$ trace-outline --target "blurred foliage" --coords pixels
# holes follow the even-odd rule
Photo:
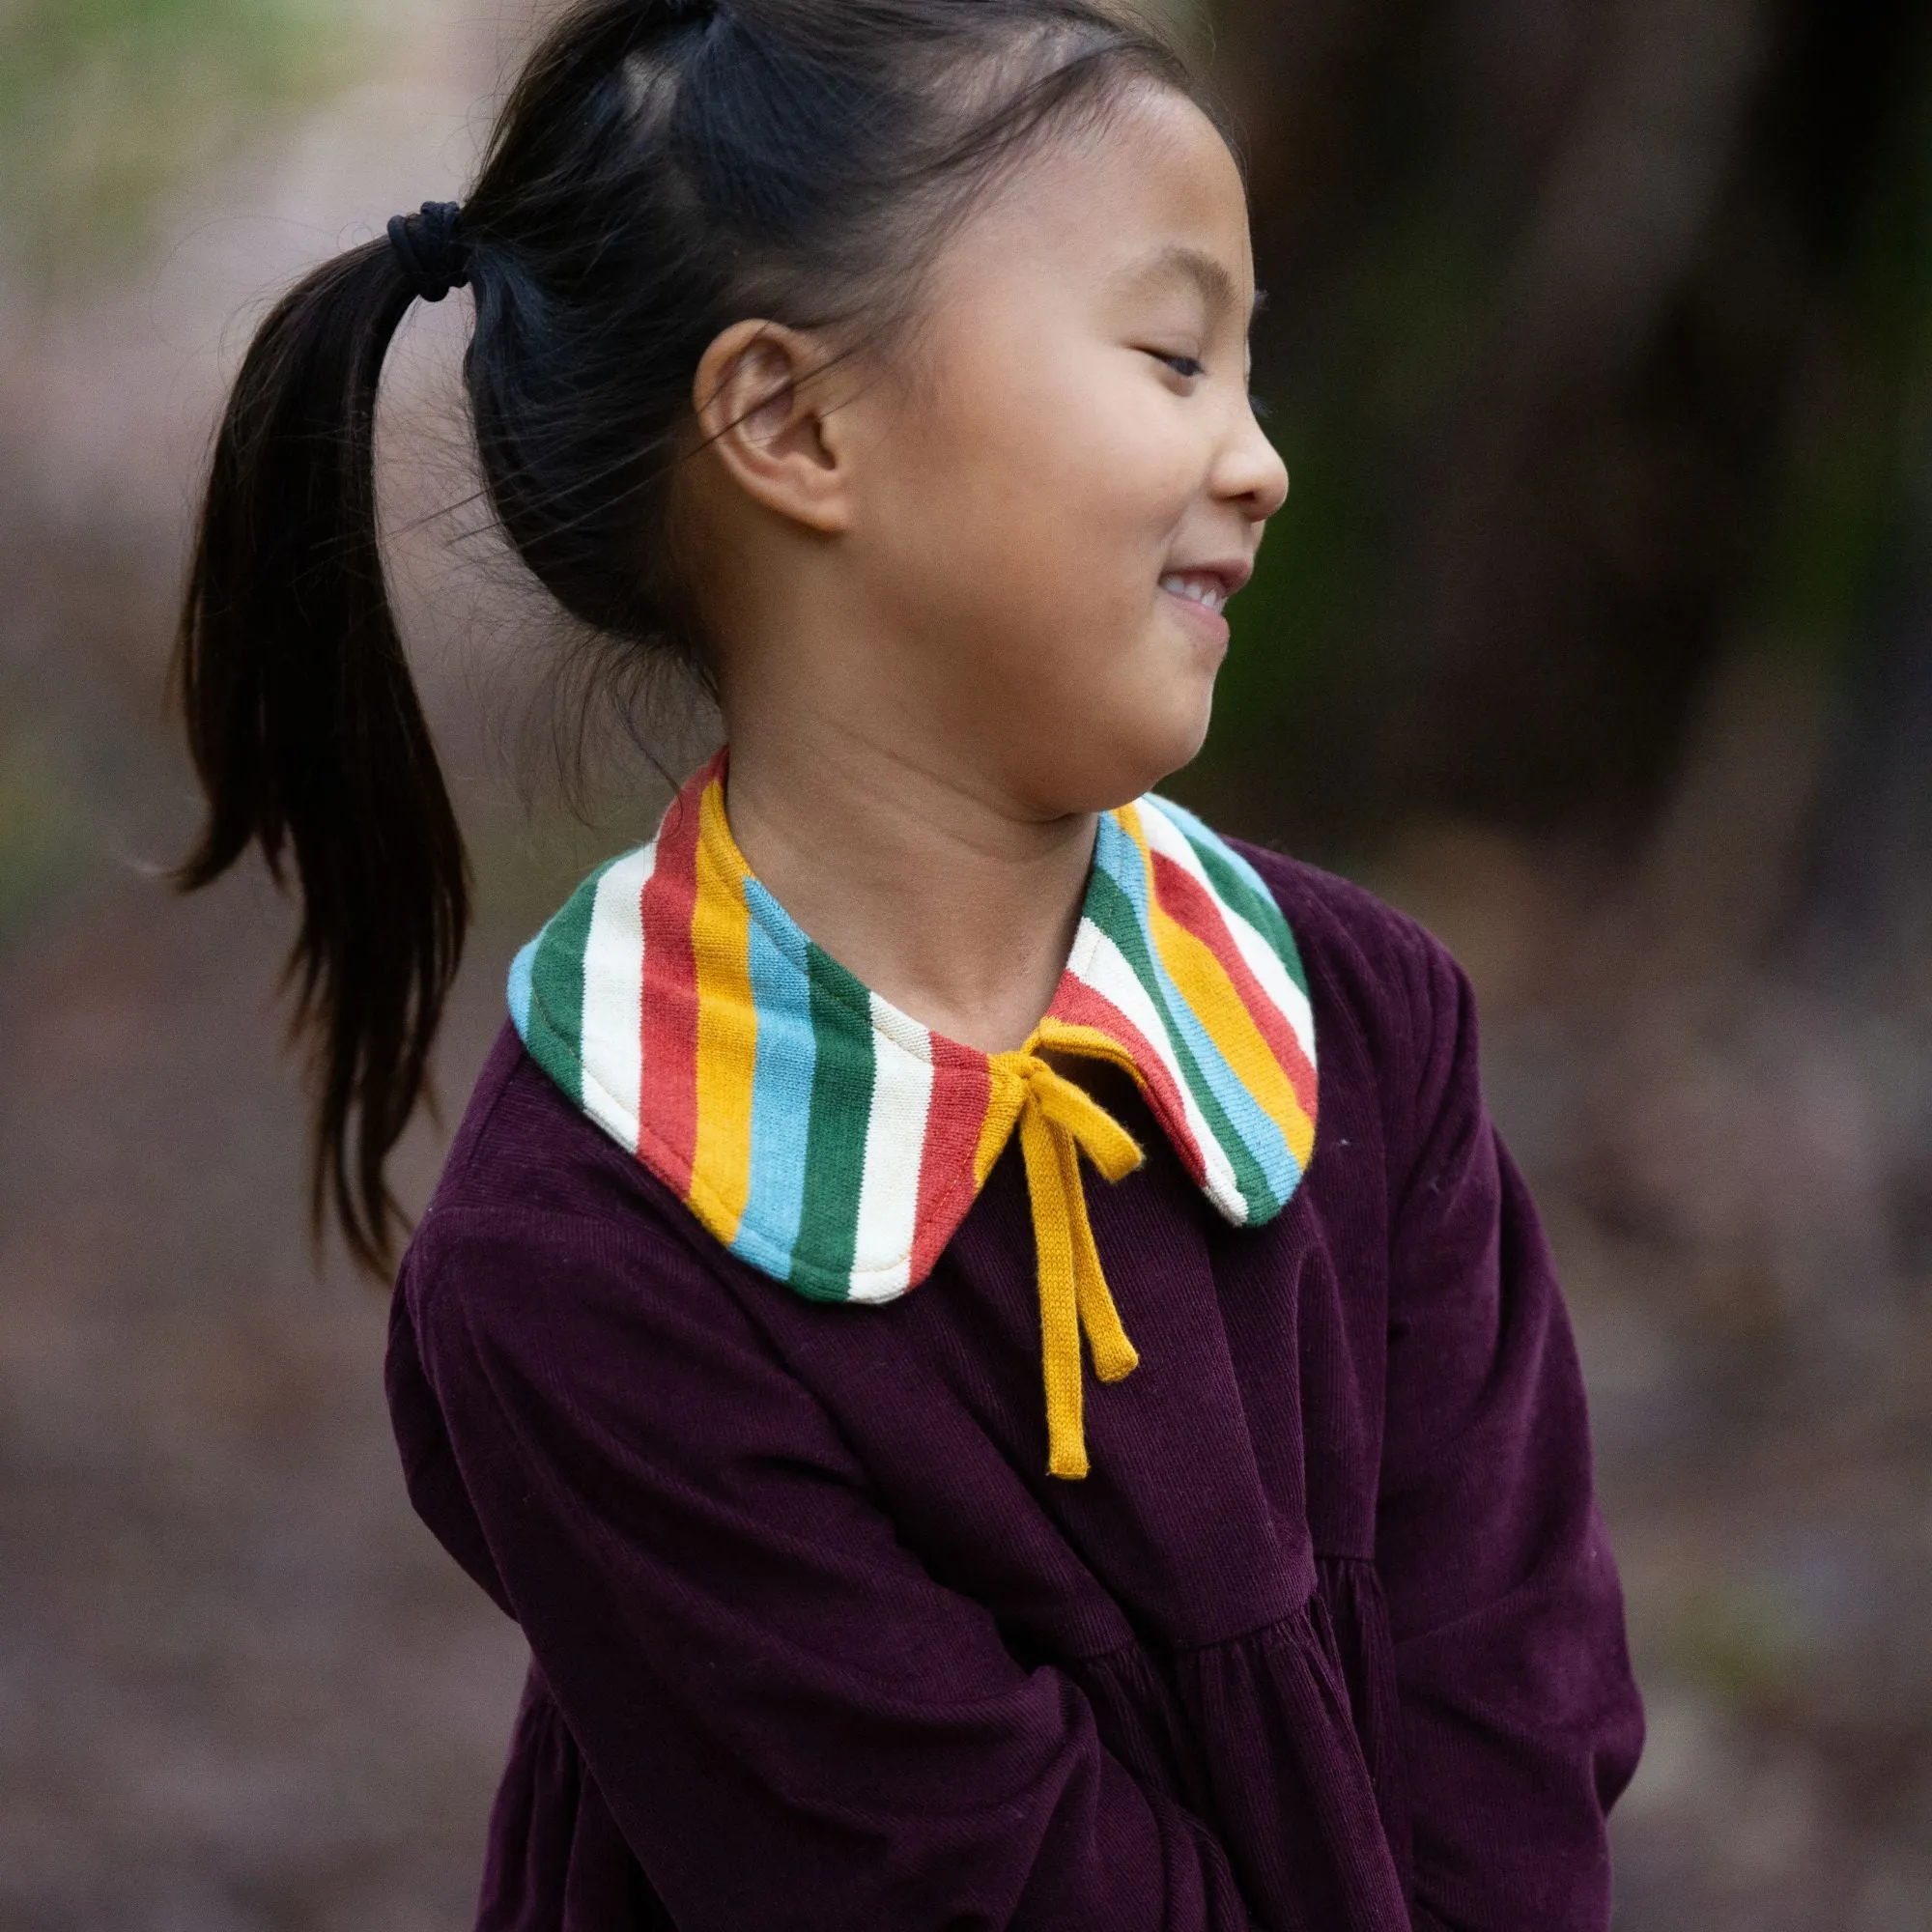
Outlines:
[[[1662,1664],[1678,1676],[1717,1694],[1727,1706],[1764,1706],[1788,1693],[1809,1661],[1800,1633],[1794,1629],[1789,1610],[1761,1586],[1734,1578],[1719,1578],[1690,1589],[1677,1605],[1658,1647]]]
[[[1840,666],[1859,646],[1874,598],[1886,588],[1889,559],[1917,541],[1929,507],[1927,468],[1932,465],[1932,118],[1919,111],[1892,130],[1872,200],[1850,236],[1842,295],[1813,350],[1795,400],[1788,454],[1754,591],[1753,630],[1823,666]]]
[[[0,8],[0,159],[9,186],[0,233],[19,270],[45,286],[71,261],[128,242],[167,190],[228,153],[262,109],[309,94],[346,73],[357,11],[344,0],[13,0]]]
[[[1295,485],[1239,601],[1210,744],[1181,783],[1208,810],[1347,865],[1416,816],[1445,814],[1631,857],[1657,824],[1721,664],[1741,650],[1797,651],[1827,683],[1851,684],[1885,641],[1879,610],[1924,535],[1932,419],[1932,17],[1907,0],[1861,0],[1842,8],[1713,0],[1687,9],[1659,0],[1495,0],[1483,35],[1447,0],[1313,0],[1305,11],[1220,0],[1217,71],[1252,138],[1257,270],[1272,297],[1256,329],[1254,377]]]
[[[1329,744],[1338,724],[1366,749],[1354,713],[1378,681],[1379,640],[1400,624],[1404,547],[1402,475],[1408,450],[1474,370],[1498,302],[1507,261],[1499,241],[1434,179],[1388,207],[1321,293],[1321,315],[1281,325],[1282,311],[1306,301],[1306,290],[1292,286],[1270,292],[1256,371],[1264,427],[1290,465],[1292,494],[1258,554],[1256,575],[1231,609],[1233,647],[1218,684],[1214,730],[1202,766],[1208,781],[1243,789],[1242,775],[1260,774],[1264,793],[1279,793],[1267,776],[1285,742],[1313,756],[1293,721],[1317,718]],[[1323,773],[1334,803],[1321,823],[1296,829],[1359,842],[1378,830],[1369,792],[1375,777],[1366,764]],[[1311,336],[1297,354],[1282,342]]]
[[[54,888],[63,860],[71,855],[74,810],[45,747],[21,729],[0,737],[0,945],[4,945],[41,906]]]

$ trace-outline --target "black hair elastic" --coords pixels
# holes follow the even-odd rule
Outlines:
[[[455,202],[425,202],[416,216],[395,215],[386,224],[390,243],[417,296],[428,302],[440,301],[451,289],[469,284],[468,250],[457,235],[460,208]]]

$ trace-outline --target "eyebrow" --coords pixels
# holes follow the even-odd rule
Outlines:
[[[1189,243],[1170,243],[1126,270],[1121,278],[1127,282],[1142,282],[1179,278],[1195,284],[1210,307],[1225,313],[1238,307],[1234,278],[1220,259]],[[1265,306],[1266,293],[1257,288],[1250,311],[1251,322]]]

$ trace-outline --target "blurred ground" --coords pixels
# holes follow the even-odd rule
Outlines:
[[[25,1932],[61,1928],[452,1927],[469,1922],[485,1810],[522,1674],[522,1642],[417,1526],[404,1499],[381,1394],[384,1297],[335,1266],[315,1277],[300,1218],[301,1110],[270,996],[288,927],[281,907],[255,878],[181,904],[152,876],[194,820],[189,780],[161,717],[169,584],[217,379],[239,350],[236,323],[303,263],[352,238],[342,227],[453,188],[469,156],[469,101],[490,84],[491,38],[430,0],[372,26],[356,51],[373,76],[225,144],[216,167],[185,173],[150,239],[128,241],[137,270],[83,259],[51,297],[8,290],[0,516],[10,587],[0,637],[0,989],[13,1051],[0,1085],[0,1925]],[[496,1024],[487,935],[447,1041],[448,1088],[459,1099]]]
[[[14,953],[0,977],[15,1024],[0,1127],[0,1915],[6,1927],[435,1927],[467,1923],[487,1791],[506,1735],[522,1645],[407,1513],[381,1398],[381,1298],[334,1275],[318,1284],[306,1265],[293,1190],[300,1135],[260,991],[275,961],[279,923],[244,888],[166,920],[138,886],[73,908],[56,937]]]
[[[271,996],[287,913],[253,876],[178,903],[153,872],[186,844],[196,807],[158,696],[182,527],[213,403],[252,312],[302,264],[460,185],[521,6],[398,0],[331,44],[333,68],[171,175],[152,229],[44,272],[16,261],[0,282],[0,990],[11,1048],[0,1083],[0,1932],[370,1932],[468,1923],[484,1820],[521,1674],[522,1644],[409,1516],[381,1401],[382,1296],[307,1256],[300,1215],[301,1103]],[[1766,943],[1825,774],[1834,703],[1800,669],[1741,656],[1694,706],[1652,833],[1635,851],[1410,804],[1360,838],[1345,863],[1447,938],[1478,983],[1492,1098],[1557,1243],[1592,1390],[1603,1497],[1626,1577],[1652,1742],[1618,1821],[1622,1932],[1911,1932],[1932,1925],[1932,1187],[1900,1153],[1928,1144],[1929,986],[1908,969],[1857,990]],[[497,1026],[504,962],[591,854],[628,840],[655,816],[651,781],[607,788],[600,825],[575,829],[551,806],[525,816],[488,720],[514,719],[549,659],[463,513],[416,524],[467,487],[445,411],[459,303],[412,320],[393,375],[388,498],[411,630],[475,846],[483,909],[441,1054],[441,1090],[457,1110]],[[1197,781],[1229,828],[1267,838],[1293,826],[1221,764]],[[427,1190],[440,1143],[425,1130],[403,1162],[406,1193]],[[1288,514],[1324,515],[1319,469]],[[1232,743],[1267,744],[1253,716],[1231,716]]]

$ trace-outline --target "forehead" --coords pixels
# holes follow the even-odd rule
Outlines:
[[[1199,107],[1172,90],[1149,86],[1126,92],[1099,121],[1049,134],[1019,162],[964,222],[934,268],[961,287],[986,287],[985,277],[1065,284],[1095,297],[1131,300],[1172,290],[1248,316],[1254,298],[1247,204],[1239,171],[1221,135]]]
[[[1197,295],[1211,314],[1238,313],[1242,307],[1242,279],[1218,253],[1187,242],[1170,241],[1158,243],[1122,265],[1106,285],[1106,291],[1130,299],[1177,288]],[[1260,305],[1260,297],[1251,294],[1246,301],[1249,317]]]

